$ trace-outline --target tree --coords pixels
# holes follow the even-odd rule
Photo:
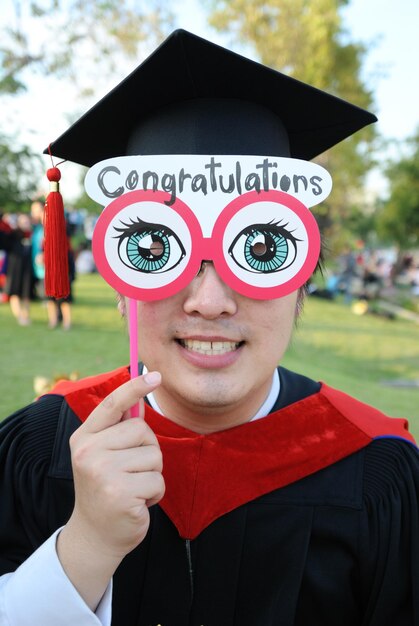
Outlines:
[[[377,217],[377,228],[380,235],[390,241],[396,242],[402,251],[419,245],[419,127],[413,136],[407,140],[408,153],[398,159],[394,159],[385,170],[389,183],[389,194],[387,199],[382,202],[382,207]]]
[[[59,88],[70,83],[74,88],[73,100],[82,96],[90,99],[101,86],[101,76],[106,87],[112,79],[113,70],[123,62],[136,61],[159,42],[171,25],[172,18],[164,0],[80,0],[8,0],[11,15],[0,31],[0,94],[5,104],[9,98],[14,102],[34,78],[38,81],[45,80],[45,98],[48,98],[48,89],[57,89],[57,84],[51,85],[51,78],[60,79]],[[28,115],[27,122],[23,128],[15,128],[15,134],[11,138],[9,126],[14,124],[16,116],[12,114],[8,120],[5,107],[0,123],[0,154],[2,169],[0,176],[0,202],[8,207],[14,201],[16,210],[21,207],[21,202],[28,202],[34,190],[34,182],[44,178],[32,150],[27,146],[18,148],[19,143],[27,143],[30,134],[36,124],[36,115]],[[71,110],[71,115],[76,117],[79,111]],[[8,128],[8,136],[3,129]]]
[[[32,199],[37,195],[38,189],[38,183],[41,173],[41,159],[27,146],[23,146],[11,148],[15,144],[12,138],[0,134],[0,212],[4,212],[27,211]]]
[[[10,0],[12,16],[8,24],[0,30],[0,93],[16,93],[25,89],[29,70],[33,73],[70,79],[77,83],[84,78],[91,79],[90,86],[85,90],[92,92],[102,69],[109,75],[123,57],[136,58],[140,45],[153,46],[161,39],[173,20],[164,0],[150,0],[143,2],[136,0]]]
[[[362,81],[361,70],[366,50],[364,46],[350,41],[343,25],[341,10],[348,4],[348,0],[208,0],[210,11],[209,21],[219,32],[231,33],[236,42],[252,48],[262,63],[365,108],[373,107],[373,95]],[[346,220],[354,210],[359,212],[362,205],[362,188],[367,172],[373,164],[372,155],[372,145],[375,134],[370,126],[315,159],[331,173],[334,181],[333,197],[314,210],[331,247],[340,239]]]

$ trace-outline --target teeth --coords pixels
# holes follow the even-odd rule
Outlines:
[[[203,354],[208,355],[217,355],[233,351],[237,349],[239,345],[239,342],[221,341],[214,341],[214,342],[194,340],[181,340],[181,345],[189,350]]]

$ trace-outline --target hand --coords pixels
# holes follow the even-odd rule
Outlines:
[[[58,555],[67,574],[89,605],[94,606],[123,557],[142,541],[147,532],[149,524],[149,506],[159,501],[164,494],[164,481],[162,475],[162,457],[157,438],[143,419],[144,410],[143,397],[160,384],[160,375],[156,372],[150,372],[143,376],[133,379],[115,390],[99,404],[86,421],[70,438],[75,490],[75,506],[71,518],[59,536],[57,545]],[[129,409],[140,401],[140,418],[129,418]],[[97,582],[97,588],[93,590],[86,588],[94,578]]]

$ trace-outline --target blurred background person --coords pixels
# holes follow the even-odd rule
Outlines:
[[[75,257],[71,242],[71,226],[67,220],[67,234],[68,256],[68,264],[70,291],[68,296],[65,298],[57,299],[49,297],[47,299],[48,327],[54,330],[61,322],[63,330],[70,330],[72,323],[72,311],[73,295],[72,284],[76,278]]]
[[[96,268],[94,259],[90,243],[86,240],[81,243],[75,260],[75,267],[77,274],[88,274],[96,272]]]
[[[36,294],[42,301],[45,297],[44,282],[45,274],[43,248],[44,246],[44,228],[43,224],[44,216],[44,209],[45,201],[41,199],[37,199],[32,202],[31,207],[32,235],[32,239],[31,254],[35,284]]]
[[[4,292],[7,276],[7,251],[9,250],[11,238],[12,229],[2,211],[0,211],[0,302],[8,302],[8,296]]]
[[[35,278],[32,265],[31,238],[32,231],[30,217],[26,214],[20,214],[17,218],[17,225],[10,235],[7,253],[7,269],[5,291],[9,299],[10,308],[12,313],[19,325],[25,326],[30,324],[30,302],[34,299],[35,295],[34,289],[35,283]]]

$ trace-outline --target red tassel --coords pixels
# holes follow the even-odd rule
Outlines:
[[[59,181],[61,177],[61,172],[56,166],[47,170],[47,176],[50,183],[50,191],[47,197],[45,205],[44,228],[44,253],[45,275],[45,295],[59,299],[69,296],[70,291],[68,260],[68,243],[63,201],[59,188]]]

